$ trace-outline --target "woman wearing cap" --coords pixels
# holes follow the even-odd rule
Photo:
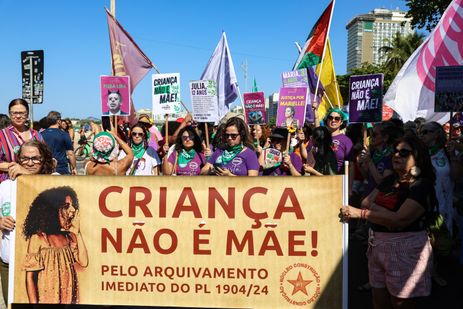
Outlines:
[[[8,168],[14,164],[16,154],[20,146],[25,142],[31,140],[37,140],[43,142],[42,136],[35,130],[29,128],[25,125],[29,115],[29,106],[27,102],[22,99],[15,99],[10,102],[8,107],[11,123],[7,128],[0,130],[0,182],[4,180],[8,179]]]
[[[101,175],[106,176],[121,175],[125,175],[127,171],[130,167],[134,157],[132,149],[117,135],[115,127],[112,127],[112,131],[101,132],[95,135],[90,160],[85,163],[85,175]],[[119,149],[119,145],[126,154],[126,156],[120,160],[117,160]]]
[[[335,152],[337,161],[337,169],[339,175],[345,172],[343,170],[344,166],[344,161],[352,161],[351,154],[353,146],[352,142],[349,137],[344,134],[342,130],[346,127],[347,123],[347,117],[341,109],[337,108],[330,108],[327,113],[324,119],[324,124],[327,129],[331,133],[333,142],[333,151]]]
[[[159,145],[162,140],[163,142],[163,137],[156,126],[151,124],[153,123],[152,122],[150,118],[147,114],[141,114],[139,118],[139,124],[142,124],[148,132],[148,145],[157,151],[159,150]]]
[[[138,123],[130,128],[130,136],[129,145],[133,151],[134,157],[131,164],[130,168],[127,170],[126,175],[135,176],[142,176],[159,175],[160,160],[156,150],[148,145],[148,132],[142,124]],[[119,155],[118,159],[121,160],[128,155],[123,151]]]
[[[166,175],[188,176],[199,175],[206,162],[205,156],[202,150],[202,144],[198,135],[192,126],[188,126],[181,129],[178,134],[174,145],[174,150],[163,163],[163,174]]]
[[[289,149],[289,153],[285,148],[287,143],[287,138],[291,138],[288,135],[288,130],[285,128],[275,128],[270,136],[271,148],[276,150],[282,154],[283,158],[282,162],[277,162],[273,167],[267,168],[263,170],[263,176],[301,176],[303,167],[302,160],[297,154],[293,152],[292,148]]]
[[[241,118],[233,117],[226,122],[225,127],[221,134],[224,145],[218,148],[211,156],[209,160],[201,170],[201,174],[211,174],[219,176],[258,176],[259,168],[259,163],[252,144],[252,139],[247,125]]]

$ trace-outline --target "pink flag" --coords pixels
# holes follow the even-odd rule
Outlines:
[[[154,66],[150,60],[143,52],[123,28],[111,14],[107,9],[106,11],[109,31],[111,52],[112,56],[112,67],[113,75],[118,76],[130,76],[131,90],[133,92],[136,86],[150,70]],[[136,120],[135,109],[132,100],[131,103],[131,113],[129,121],[131,124]]]
[[[447,121],[448,113],[434,113],[435,84],[436,67],[441,66],[448,66],[463,65],[463,0],[454,0],[445,11],[438,24],[429,36],[418,49],[414,52],[401,69],[390,86],[384,98],[384,102],[400,115],[403,121],[413,120],[418,117],[424,117],[428,120],[433,120],[441,122]]]

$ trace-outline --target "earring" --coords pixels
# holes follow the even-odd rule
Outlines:
[[[415,178],[419,176],[421,172],[420,168],[416,166],[414,166],[410,169],[410,173],[414,178],[415,176]]]

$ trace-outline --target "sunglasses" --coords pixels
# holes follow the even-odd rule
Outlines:
[[[134,137],[141,136],[139,137],[144,137],[144,133],[142,132],[138,133],[140,132],[133,132],[130,134]]]
[[[395,156],[396,153],[398,153],[400,157],[405,158],[406,158],[411,155],[413,151],[412,150],[406,149],[405,148],[399,149],[395,148],[393,152]]]
[[[192,135],[185,135],[187,136],[183,136],[181,137],[182,141],[185,141],[190,140],[190,141],[194,140],[194,136]]]
[[[339,116],[330,116],[332,115],[328,116],[328,120],[332,121],[336,121],[337,122],[341,120],[341,117]]]
[[[226,133],[224,133],[224,137],[225,139],[232,138],[230,139],[235,140],[239,135],[240,134],[234,133],[230,133],[232,134]]]

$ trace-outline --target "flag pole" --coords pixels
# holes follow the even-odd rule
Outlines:
[[[333,0],[332,11],[331,9],[330,20],[328,26],[326,38],[324,44],[324,45],[321,62],[320,63],[320,68],[319,72],[317,76],[317,83],[316,85],[314,97],[313,106],[316,104],[316,100],[318,92],[318,90],[320,82],[320,75],[322,71],[323,65],[323,61],[325,56],[327,41],[328,43],[330,29],[331,25],[332,17],[334,10],[335,4],[335,0]]]
[[[110,12],[114,19],[116,18],[116,0],[110,0]],[[118,125],[118,118],[115,114],[114,116],[109,116],[110,118],[110,124],[112,120],[113,124],[114,122],[114,127],[117,127]],[[114,70],[114,66],[112,65],[111,65],[112,68],[111,69],[113,77],[116,74]],[[113,63],[113,59],[111,57],[111,63]],[[131,102],[131,94],[129,94],[130,100]],[[117,128],[116,130],[116,135],[117,133]],[[112,53],[111,54],[112,56]],[[130,105],[130,102],[129,103]],[[112,126],[111,127],[112,129]]]

